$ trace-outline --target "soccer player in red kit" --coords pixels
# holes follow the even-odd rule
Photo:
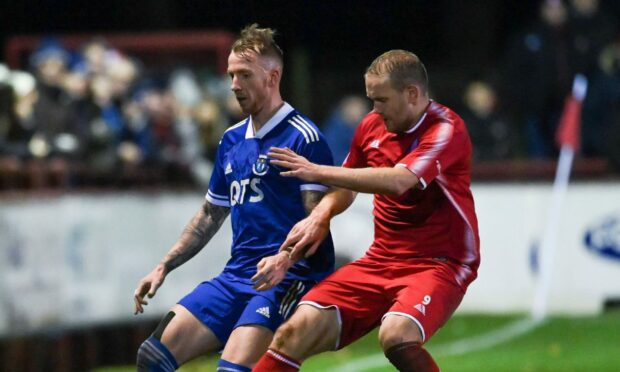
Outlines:
[[[343,267],[320,283],[303,297],[294,315],[278,329],[269,348],[253,371],[297,371],[304,359],[323,351],[340,349],[379,326],[379,340],[387,358],[399,371],[437,371],[438,367],[431,356],[422,346],[452,315],[460,303],[469,284],[475,279],[479,262],[479,235],[470,184],[471,143],[463,120],[449,108],[429,99],[427,74],[424,66],[415,54],[401,50],[391,50],[374,60],[364,75],[367,94],[375,108],[361,122],[354,137],[349,154],[341,168],[314,164],[288,149],[273,148],[269,154],[272,164],[286,169],[281,175],[332,185],[332,189],[306,219],[294,226],[281,248],[279,264],[260,264],[256,277],[263,283],[275,284],[290,264],[303,255],[310,256],[328,232],[330,219],[350,206],[357,192],[374,193],[374,241],[363,257]]]

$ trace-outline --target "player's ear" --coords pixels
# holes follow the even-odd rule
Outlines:
[[[417,102],[421,94],[420,88],[414,84],[410,84],[405,87],[405,88],[407,95],[408,101],[412,104],[417,104]]]
[[[277,68],[273,68],[270,70],[269,77],[269,81],[270,85],[274,86],[278,86],[280,81],[281,75],[281,70]]]

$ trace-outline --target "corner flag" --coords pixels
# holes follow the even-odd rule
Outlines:
[[[581,74],[575,76],[572,89],[572,93],[566,98],[565,104],[556,133],[556,142],[560,148],[565,146],[569,146],[575,152],[579,147],[581,137],[580,133],[582,104],[586,94],[587,88],[587,79]]]
[[[548,300],[551,284],[553,267],[561,216],[562,207],[569,181],[574,154],[579,147],[580,137],[581,107],[587,91],[587,79],[578,73],[575,77],[571,94],[567,99],[556,133],[556,140],[561,148],[552,193],[552,199],[548,214],[547,223],[540,250],[540,269],[535,291],[532,309],[532,317],[537,321],[541,321],[546,318],[548,310]]]

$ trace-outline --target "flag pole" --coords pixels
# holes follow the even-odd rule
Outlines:
[[[540,249],[538,279],[532,311],[533,318],[538,321],[543,320],[547,315],[548,300],[554,264],[553,260],[555,256],[559,226],[563,203],[566,193],[569,181],[572,163],[574,156],[574,150],[568,146],[562,146],[560,153],[557,169],[552,192],[552,201],[548,212],[547,223]]]
[[[557,242],[564,201],[569,182],[572,164],[575,152],[579,145],[579,132],[581,109],[581,105],[587,91],[587,81],[585,77],[579,74],[574,78],[572,93],[567,100],[558,128],[557,139],[560,145],[560,153],[553,186],[551,204],[548,212],[546,228],[540,248],[538,279],[532,309],[532,316],[537,322],[545,319],[548,313],[548,303],[554,265],[554,259],[557,248]]]

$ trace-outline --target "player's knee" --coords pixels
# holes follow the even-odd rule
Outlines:
[[[303,308],[299,308],[289,320],[280,326],[277,330],[273,340],[272,347],[278,350],[285,348],[294,348],[303,341],[311,339],[317,335],[325,334],[328,329],[324,329],[326,323],[317,310],[313,308],[309,309]]]
[[[296,340],[299,336],[301,323],[299,322],[295,322],[294,319],[290,319],[290,320],[281,325],[277,330],[274,336],[271,346],[277,350],[281,350],[285,345],[290,346],[294,346]]]
[[[177,361],[167,347],[156,338],[151,336],[141,344],[138,350],[136,364],[138,372],[168,372],[175,371],[178,367]]]
[[[379,330],[379,340],[383,350],[385,351],[394,346],[407,342],[415,342],[422,343],[424,340],[420,329],[417,324],[407,317],[399,316],[386,316],[382,323]]]

